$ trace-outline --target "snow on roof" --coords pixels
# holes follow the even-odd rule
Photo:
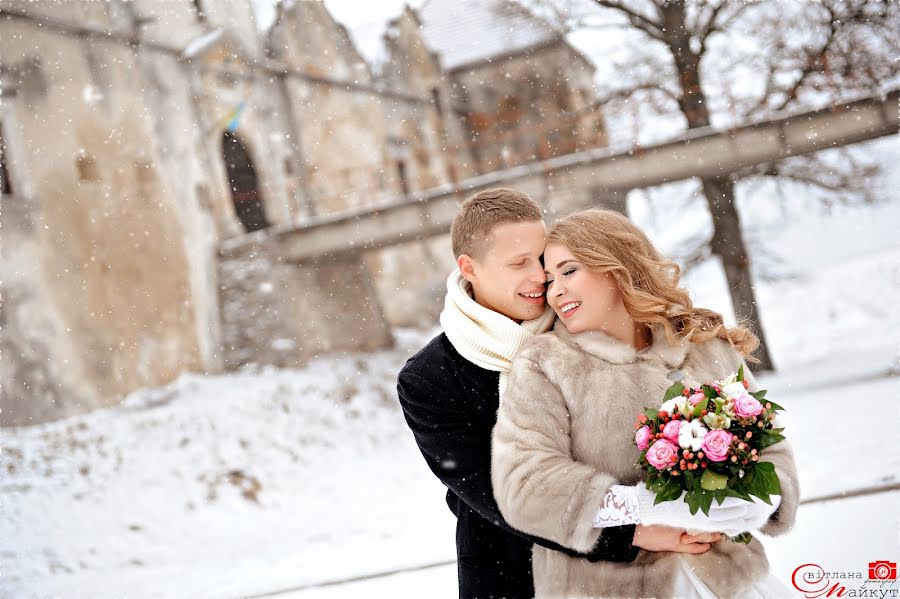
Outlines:
[[[448,70],[496,56],[515,52],[550,41],[559,37],[550,25],[509,0],[429,0],[417,11],[423,24],[423,32],[426,42],[431,49],[439,53],[442,66]]]
[[[550,41],[559,37],[549,24],[537,17],[529,14],[520,6],[508,0],[428,0],[416,12],[424,26],[422,32],[426,43],[431,50],[439,53],[443,69],[451,69],[467,64],[483,61],[495,56],[511,53]],[[379,20],[353,26],[348,30],[357,48],[366,61],[377,71],[388,58],[383,36],[391,34],[390,23]]]

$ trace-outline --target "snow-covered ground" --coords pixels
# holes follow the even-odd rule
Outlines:
[[[444,502],[442,485],[429,473],[406,427],[395,398],[395,376],[405,360],[437,330],[397,332],[397,347],[373,354],[323,358],[297,370],[258,369],[222,376],[185,375],[165,388],[141,390],[115,408],[44,425],[0,430],[0,597],[133,597],[238,598],[453,561],[454,521]],[[900,266],[900,203],[894,200],[874,207],[797,214],[766,238],[767,248],[778,250],[794,277],[757,285],[758,297],[778,373],[760,380],[786,409],[788,432],[796,447],[804,499],[900,482],[900,452],[897,448]],[[898,558],[898,490],[804,505],[796,530],[785,538],[766,539],[774,572],[788,584],[792,569],[815,560],[829,570],[865,571],[867,561]],[[456,597],[455,566],[447,565],[277,595],[299,597]],[[698,304],[728,311],[728,300],[715,263],[695,270],[687,280]]]

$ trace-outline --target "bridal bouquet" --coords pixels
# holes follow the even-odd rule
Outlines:
[[[737,497],[749,501],[754,496],[771,505],[770,495],[782,493],[773,463],[762,461],[764,449],[783,440],[782,428],[773,428],[772,420],[782,407],[765,398],[766,390],[749,392],[742,368],[723,380],[690,388],[677,381],[665,393],[663,404],[657,409],[648,409],[637,417],[635,443],[641,451],[638,466],[648,473],[647,487],[656,494],[656,503],[678,499],[683,494],[692,515],[701,509],[708,515],[713,499],[721,503],[727,497]],[[749,533],[744,533],[733,540],[749,543]]]

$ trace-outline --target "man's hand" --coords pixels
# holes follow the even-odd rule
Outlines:
[[[712,543],[722,539],[722,534],[714,532],[689,535],[682,529],[659,525],[637,525],[634,538],[633,545],[649,551],[665,551],[698,554],[704,553],[710,549]]]

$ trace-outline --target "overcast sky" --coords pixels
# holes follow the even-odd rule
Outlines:
[[[351,29],[361,26],[377,23],[382,23],[400,14],[405,3],[417,9],[425,0],[383,0],[371,1],[349,0],[325,0],[325,4],[334,17]],[[261,29],[268,27],[274,18],[274,7],[277,0],[252,0],[256,6],[258,25]]]

